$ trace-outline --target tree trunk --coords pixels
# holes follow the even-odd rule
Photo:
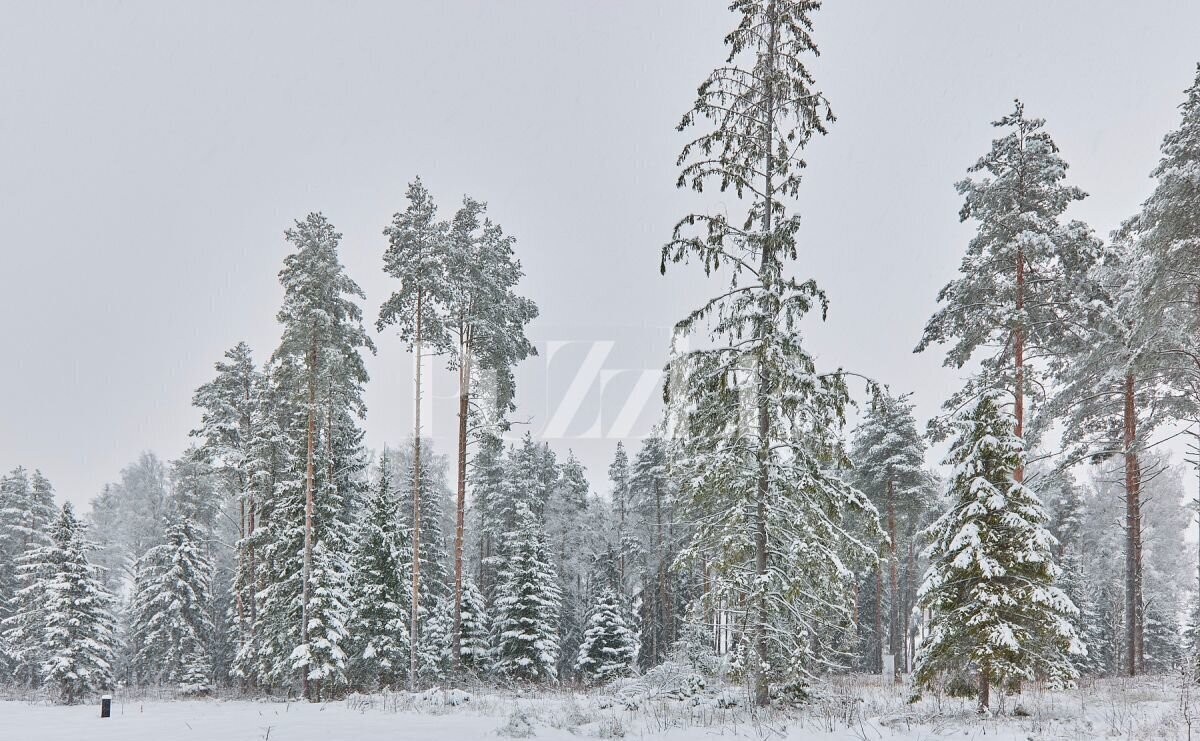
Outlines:
[[[305,514],[303,574],[302,584],[301,643],[307,645],[309,641],[308,625],[309,621],[310,580],[312,567],[314,487],[315,405],[315,374],[317,347],[314,340],[309,352],[307,421]],[[305,666],[302,678],[302,691],[305,698],[310,699],[309,671]]]
[[[414,348],[415,356],[414,395],[414,432],[412,512],[412,592],[410,602],[410,654],[409,685],[410,691],[416,691],[417,675],[417,660],[419,633],[420,539],[421,437],[421,413],[422,391],[421,383],[422,363],[421,313],[422,309],[422,292],[418,290],[416,305],[416,323]]]
[[[1141,632],[1139,603],[1140,591],[1139,557],[1140,553],[1140,515],[1138,459],[1136,449],[1135,378],[1131,373],[1126,375],[1124,385],[1123,444],[1124,448],[1126,503],[1126,551],[1125,555],[1126,571],[1125,577],[1126,669],[1129,676],[1136,676],[1138,669],[1138,661]]]
[[[898,651],[899,635],[899,616],[900,602],[899,589],[894,498],[894,483],[890,478],[887,483],[887,506],[888,528],[890,540],[889,578],[889,611],[888,644],[889,650],[894,656],[903,653],[902,649]],[[894,665],[898,673],[900,668],[898,660]]]
[[[452,662],[457,667],[461,660],[461,613],[463,578],[463,561],[465,508],[467,465],[467,442],[470,384],[471,377],[470,354],[470,339],[464,339],[460,342],[459,361],[459,393],[456,516],[455,545],[454,629]],[[465,337],[467,331],[464,327],[460,332],[460,337]]]
[[[758,437],[754,543],[756,587],[758,594],[753,630],[753,637],[757,658],[753,673],[755,681],[755,703],[759,706],[769,705],[769,678],[766,670],[769,665],[768,634],[769,612],[764,581],[767,575],[767,520],[766,504],[770,491],[770,436],[771,432],[769,396],[773,387],[766,363],[767,354],[763,345],[768,334],[765,316],[758,319],[755,331],[759,356],[757,398],[757,431]],[[759,276],[763,284],[778,277],[773,275],[774,247],[772,236],[773,221],[774,111],[773,90],[768,83],[764,122],[766,160],[764,171],[765,186],[763,193],[763,235]],[[773,71],[777,64],[776,46],[779,22],[774,3],[770,2],[767,9],[769,26],[766,66]],[[769,307],[761,305],[760,310],[765,314]]]
[[[1023,440],[1024,406],[1024,342],[1023,327],[1019,320],[1017,325],[1014,329],[1014,359],[1015,367],[1014,408],[1015,422],[1014,433],[1017,438]],[[1019,246],[1017,250],[1016,275],[1016,309],[1019,314],[1024,308],[1025,271],[1023,249]],[[1019,483],[1023,482],[1024,467],[1020,465],[1014,472],[1013,479]]]
[[[883,589],[883,568],[881,564],[875,571],[875,615],[874,619],[875,625],[875,670],[881,673],[883,668],[884,641],[883,636],[883,601],[882,597]]]

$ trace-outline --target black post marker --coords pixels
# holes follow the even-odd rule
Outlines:
[[[103,695],[101,702],[101,718],[109,718],[110,716],[112,699],[111,695]]]

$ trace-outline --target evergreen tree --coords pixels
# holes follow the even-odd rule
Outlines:
[[[407,671],[409,646],[406,624],[411,596],[407,579],[410,567],[407,538],[399,523],[398,500],[392,482],[391,464],[386,449],[379,464],[379,480],[366,504],[363,518],[357,528],[350,594],[353,621],[351,658],[355,683],[367,687],[400,687]]]
[[[494,604],[495,616],[494,666],[497,673],[506,678],[530,681],[554,679],[559,656],[558,622],[561,598],[557,577],[548,557],[538,521],[526,503],[522,502],[517,506],[515,514],[518,524],[508,535]]]
[[[262,395],[265,390],[265,377],[255,366],[249,346],[242,341],[225,353],[226,362],[217,362],[215,378],[198,388],[191,403],[201,410],[201,426],[190,433],[201,440],[199,455],[210,464],[221,481],[223,492],[237,502],[236,569],[234,580],[234,610],[238,650],[252,651],[252,630],[257,611],[256,599],[257,567],[254,545],[256,524],[261,518],[259,511],[261,497],[257,496],[255,442],[259,431],[255,424],[262,421],[264,413]]]
[[[617,589],[623,601],[626,596],[626,555],[627,551],[626,536],[627,531],[626,518],[630,497],[630,472],[628,455],[622,442],[618,441],[613,461],[609,468],[609,478],[612,487],[611,492],[612,506],[617,518],[616,529],[616,539],[619,556],[617,561],[618,581]]]
[[[635,635],[626,624],[622,614],[622,609],[616,594],[610,589],[605,589],[592,609],[583,641],[579,647],[575,664],[577,669],[591,684],[602,684],[631,672],[636,660],[637,644]]]
[[[168,527],[165,544],[150,549],[137,563],[137,589],[132,595],[132,625],[137,653],[138,675],[145,681],[177,685],[190,692],[205,691],[212,686],[213,667],[208,648],[214,628],[209,610],[213,599],[211,589],[212,568],[194,523],[185,517],[180,517]]]
[[[472,507],[475,525],[474,530],[478,536],[478,579],[479,589],[485,598],[490,600],[496,583],[495,569],[504,530],[500,515],[506,483],[506,466],[503,441],[498,434],[489,432],[480,436],[478,451],[472,461],[471,481]]]
[[[955,468],[950,484],[952,507],[929,528],[931,565],[919,592],[920,606],[931,611],[930,635],[919,648],[915,663],[916,682],[928,685],[939,672],[960,668],[969,660],[979,669],[979,708],[988,709],[992,683],[1002,687],[1017,681],[1044,678],[1056,685],[1070,684],[1078,675],[1068,655],[1085,651],[1070,621],[1079,611],[1054,583],[1060,572],[1053,559],[1054,537],[1045,529],[1046,515],[1036,496],[1014,477],[1025,461],[1024,445],[1015,432],[1015,418],[1000,411],[994,395],[985,395],[957,421],[960,432],[945,462]]]
[[[900,580],[900,563],[935,500],[930,476],[924,469],[925,444],[917,429],[908,395],[896,397],[881,389],[875,394],[862,422],[855,431],[850,454],[854,469],[851,479],[856,488],[868,496],[883,517],[888,541],[885,545],[887,574],[886,600],[884,596],[884,561],[879,564],[873,604],[875,649],[881,653],[885,647],[897,657],[897,671],[907,671],[907,618],[911,608]],[[882,667],[881,658],[874,665]]]
[[[980,373],[946,403],[950,410],[989,390],[1008,389],[1013,394],[1017,436],[1024,438],[1026,389],[1038,380],[1032,359],[1055,357],[1086,340],[1074,331],[1076,306],[1069,300],[1076,283],[1085,275],[1094,259],[1097,243],[1086,225],[1075,221],[1062,224],[1064,210],[1087,194],[1064,183],[1068,166],[1044,126],[1044,120],[1025,116],[1024,106],[1017,100],[1014,111],[993,124],[1007,133],[993,141],[991,150],[968,170],[983,176],[964,179],[955,186],[964,199],[959,219],[980,224],[964,255],[959,277],[940,290],[938,300],[943,306],[930,318],[916,352],[936,344],[951,343],[944,365],[960,369],[982,350]]]
[[[634,515],[633,537],[638,546],[635,550],[641,570],[639,598],[641,603],[643,627],[641,664],[645,667],[657,665],[666,658],[670,647],[677,638],[681,613],[676,607],[676,574],[674,569],[677,546],[675,534],[675,513],[676,493],[669,471],[668,445],[659,434],[652,434],[644,440],[631,466],[629,493],[630,508]]]
[[[525,325],[537,316],[537,305],[513,291],[523,274],[519,263],[513,255],[514,238],[504,234],[500,226],[485,217],[486,205],[467,197],[448,227],[446,256],[449,281],[447,303],[447,327],[453,341],[450,365],[458,374],[458,430],[456,470],[457,476],[454,552],[454,643],[460,644],[465,514],[466,506],[468,433],[476,387],[481,382],[490,386],[487,403],[502,413],[511,411],[514,384],[511,367],[537,352],[525,336]]]
[[[469,578],[464,582],[461,606],[460,639],[460,663],[463,668],[478,675],[488,672],[491,662],[491,623],[486,601],[483,595]]]
[[[86,555],[91,545],[85,539],[83,524],[76,518],[70,504],[66,503],[51,528],[52,545],[39,549],[48,579],[39,587],[43,602],[41,639],[43,656],[39,671],[42,681],[59,703],[73,704],[82,700],[90,693],[111,687],[113,656],[113,617],[111,612],[112,598],[97,579],[96,568],[89,563]]]
[[[274,404],[279,433],[269,445],[287,445],[292,452],[276,464],[274,485],[262,507],[267,529],[263,534],[262,610],[269,614],[259,617],[262,645],[258,649],[263,677],[276,683],[298,673],[305,698],[316,699],[344,680],[344,648],[346,603],[348,516],[364,462],[357,420],[365,414],[361,390],[368,379],[361,352],[375,350],[362,325],[362,312],[356,301],[364,294],[342,267],[338,254],[340,236],[322,215],[313,213],[284,234],[296,250],[286,257],[280,275],[285,299],[277,317],[283,329],[280,344],[272,357],[271,381],[278,389]]]
[[[391,224],[383,231],[390,241],[384,255],[384,272],[400,281],[400,287],[382,304],[376,326],[381,333],[388,325],[395,325],[402,339],[414,354],[414,421],[412,471],[412,594],[420,595],[421,539],[419,507],[422,495],[422,428],[421,424],[422,370],[425,353],[444,354],[452,349],[446,314],[450,298],[447,247],[447,224],[436,221],[436,206],[420,179],[416,178],[409,186],[406,194],[409,204],[405,211],[396,213]],[[415,690],[419,645],[419,599],[412,601],[410,617],[410,683]]]
[[[711,182],[749,202],[738,213],[690,214],[679,221],[662,255],[662,264],[697,259],[708,273],[721,269],[730,286],[676,325],[679,338],[709,330],[696,351],[683,351],[677,342],[667,389],[672,435],[680,440],[682,496],[695,532],[682,556],[697,569],[713,572],[709,602],[746,605],[746,626],[756,657],[752,666],[757,704],[767,704],[772,681],[791,681],[834,659],[826,637],[808,630],[814,624],[850,626],[849,563],[871,554],[847,536],[839,522],[845,510],[871,506],[861,496],[827,473],[829,464],[842,458],[838,436],[847,395],[842,373],[818,373],[795,328],[813,306],[826,307],[825,296],[812,281],[802,283],[786,274],[787,261],[797,259],[798,214],[788,214],[784,201],[799,192],[802,149],[832,116],[824,97],[816,88],[804,61],[815,54],[810,13],[818,4],[807,0],[736,0],[730,5],[740,22],[726,38],[729,58],[701,84],[695,106],[680,122],[681,131],[706,120],[712,127],[683,147],[678,185],[701,191]]]

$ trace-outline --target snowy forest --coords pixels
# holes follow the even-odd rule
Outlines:
[[[817,1],[732,0],[725,58],[698,72],[694,106],[679,118],[678,188],[696,203],[646,253],[665,281],[700,285],[709,297],[679,319],[662,354],[661,414],[649,437],[613,446],[607,471],[588,471],[565,441],[539,439],[517,415],[518,367],[539,353],[527,329],[540,312],[518,240],[488,212],[504,193],[474,193],[440,204],[416,174],[371,248],[392,290],[370,316],[365,292],[343,263],[344,237],[323,213],[298,214],[280,238],[278,344],[254,348],[234,335],[191,400],[195,425],[178,433],[187,450],[171,461],[147,450],[78,508],[40,471],[18,466],[0,477],[0,682],[6,696],[62,705],[94,704],[104,694],[345,703],[386,695],[462,704],[474,693],[578,693],[634,711],[656,692],[677,700],[713,694],[713,708],[782,713],[839,698],[848,686],[897,687],[902,706],[950,696],[987,719],[1034,691],[1063,692],[1157,678],[1185,717],[1200,677],[1200,561],[1196,489],[1200,468],[1200,78],[1179,95],[1179,125],[1161,136],[1161,159],[1144,163],[1153,191],[1108,235],[1067,214],[1089,194],[1074,179],[1049,122],[1019,101],[997,100],[992,139],[945,181],[961,198],[957,219],[973,230],[914,347],[957,371],[964,383],[944,391],[939,415],[919,419],[912,391],[849,368],[827,367],[805,342],[806,327],[826,320],[831,300],[806,273],[799,197],[809,186],[805,154],[838,134],[836,107],[813,70],[821,36]],[[412,425],[377,450],[364,444],[365,388],[397,380],[368,376],[366,359],[384,345],[399,345],[412,359]],[[451,447],[427,437],[425,362],[456,378],[456,414],[436,422],[456,433]]]

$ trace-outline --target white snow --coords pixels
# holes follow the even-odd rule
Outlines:
[[[1106,680],[1067,693],[1034,689],[995,701],[998,717],[982,719],[974,713],[973,700],[930,697],[910,704],[905,684],[884,688],[876,677],[840,678],[819,701],[801,710],[772,711],[755,720],[745,706],[744,689],[724,687],[693,697],[646,702],[632,709],[602,692],[586,694],[559,693],[534,695],[484,694],[456,706],[402,693],[352,697],[327,704],[292,703],[239,700],[135,700],[116,698],[111,719],[99,719],[99,704],[68,707],[0,700],[0,738],[15,741],[393,741],[439,739],[468,741],[502,737],[501,728],[532,733],[535,739],[625,738],[649,741],[706,741],[717,737],[798,741],[926,741],[952,738],[967,741],[1026,741],[1030,739],[1187,739],[1187,717],[1198,718],[1200,699],[1181,689],[1176,677]]]

